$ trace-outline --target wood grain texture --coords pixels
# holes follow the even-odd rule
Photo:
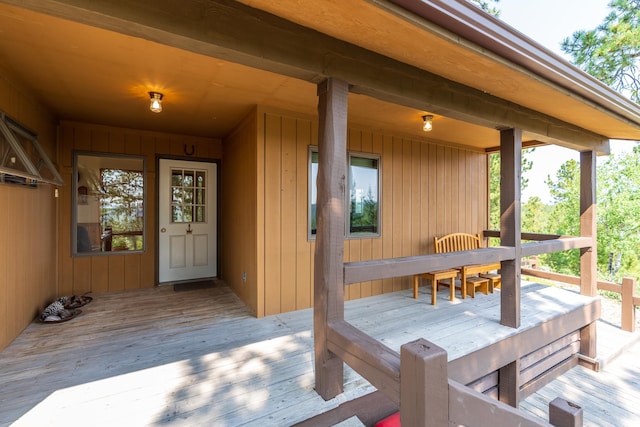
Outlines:
[[[59,250],[57,238],[59,231],[57,227],[57,206],[62,200],[54,198],[54,185],[40,184],[35,188],[0,183],[0,350],[4,349],[31,321],[45,306],[58,290],[59,284],[57,278]],[[15,79],[13,74],[4,69],[0,73],[0,97],[1,101],[0,110],[37,134],[40,145],[63,175],[63,179],[68,183],[69,175],[65,175],[57,154],[57,131],[54,118],[48,111],[35,101],[34,95],[19,82],[23,79]],[[60,186],[61,194],[66,186]]]
[[[292,425],[373,391],[373,387],[347,367],[345,371],[345,392],[336,399],[325,401],[314,391],[313,366],[312,309],[256,319],[230,288],[218,282],[214,287],[175,293],[170,285],[115,293],[93,293],[94,301],[82,308],[83,314],[69,322],[49,325],[34,322],[0,354],[0,381],[2,385],[2,407],[0,425],[12,424],[21,416],[25,425],[36,425],[67,417],[71,410],[82,424],[89,418],[96,425],[116,425],[125,418],[131,427],[171,422],[195,425]],[[448,351],[450,375],[459,369],[452,363],[469,353],[494,342],[500,335],[515,332],[498,324],[499,293],[454,303],[447,301],[448,290],[443,290],[438,306],[431,306],[424,294],[416,301],[408,290],[345,302],[346,320],[394,351],[400,352],[401,344],[423,337]],[[636,362],[640,355],[637,343],[617,360],[608,362],[604,373],[589,372],[581,368],[570,371],[573,378],[562,378],[564,391],[550,390],[552,383],[534,396],[545,407],[547,397],[566,396],[585,408],[585,426],[596,426],[592,419],[608,412],[608,422],[626,427],[640,416],[640,371]],[[558,313],[583,305],[586,298],[576,293],[537,285],[524,285],[523,305],[527,313]],[[598,345],[604,345],[614,334],[602,333]],[[528,316],[532,324],[546,320]],[[627,341],[634,336],[625,332]]]
[[[118,254],[75,257],[71,256],[71,238],[70,221],[66,220],[71,217],[71,184],[60,189],[59,207],[58,236],[58,267],[59,295],[79,294],[89,291],[99,292],[129,290],[156,285],[155,270],[155,229],[156,225],[154,211],[156,204],[155,160],[157,155],[177,155],[184,156],[183,145],[187,144],[202,147],[201,153],[206,154],[210,146],[222,146],[221,141],[199,137],[165,134],[154,132],[72,122],[61,122],[60,129],[59,153],[63,164],[71,166],[74,151],[93,151],[116,154],[144,155],[146,164],[145,237],[145,254]],[[72,169],[68,167],[62,174],[66,182],[71,182]]]

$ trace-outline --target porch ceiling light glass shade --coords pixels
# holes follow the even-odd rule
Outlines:
[[[433,129],[433,125],[432,120],[433,122],[433,116],[431,115],[426,115],[422,116],[423,120],[423,131],[428,132],[429,132]]]
[[[150,93],[149,91],[150,99],[150,109],[152,112],[159,113],[162,111],[162,104],[163,94],[158,92],[151,91]]]

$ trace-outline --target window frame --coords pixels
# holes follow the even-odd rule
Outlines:
[[[382,187],[382,155],[375,153],[368,153],[348,150],[346,158],[347,180],[347,187],[345,190],[344,228],[343,235],[346,240],[377,238],[381,237],[382,233],[381,227],[382,199],[381,195]],[[351,233],[351,202],[350,198],[351,194],[351,158],[354,157],[377,160],[377,217],[376,232],[363,232]],[[318,162],[315,163],[315,181],[314,178],[314,164],[313,160],[314,154],[318,156],[318,147],[310,145],[308,149],[308,201],[307,206],[308,210],[307,231],[309,241],[315,241],[317,235],[313,232],[312,223],[314,216],[312,211],[314,193],[317,206],[317,174]]]
[[[7,145],[7,151],[0,154],[0,182],[36,186],[40,182],[56,185],[63,185],[64,183],[58,171],[38,142],[37,134],[28,129],[12,118],[0,111],[0,137]],[[13,150],[16,164],[23,164],[24,170],[2,165],[3,161],[2,157],[9,153],[9,149]],[[0,143],[0,148],[5,144]]]
[[[102,256],[138,254],[147,252],[147,222],[148,218],[147,203],[148,191],[147,160],[145,156],[103,152],[79,151],[73,151],[73,174],[74,178],[72,184],[71,211],[71,257]],[[78,177],[79,177],[78,160],[80,156],[104,157],[114,159],[125,159],[129,161],[141,161],[141,168],[139,171],[142,175],[142,184],[143,188],[142,199],[142,249],[122,250],[118,250],[102,251],[78,251],[78,205],[80,204],[79,189],[80,187]],[[138,172],[138,170],[122,168],[119,169]],[[100,168],[100,173],[104,170],[117,168]]]

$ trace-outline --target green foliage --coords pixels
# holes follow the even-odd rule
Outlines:
[[[500,227],[500,153],[493,153],[489,155],[489,228],[497,231]],[[527,155],[533,152],[536,148],[524,149],[522,153],[521,172],[522,176],[521,181],[521,190],[525,190],[528,185],[529,181],[525,174],[532,169],[533,164],[532,160],[528,159]]]
[[[631,276],[638,277],[640,272],[638,257],[640,250],[640,218],[637,214],[640,210],[640,171],[637,166],[640,162],[640,147],[636,146],[632,153],[624,154],[618,157],[612,155],[598,170],[598,178],[600,182],[598,197],[598,262],[599,270],[604,278],[611,281],[620,282],[623,276]]]
[[[564,39],[560,47],[564,52],[572,56],[574,63],[585,71],[614,89],[628,96],[636,102],[640,100],[640,71],[638,59],[640,55],[640,0],[614,0],[609,3],[611,11],[599,26],[594,29],[577,31],[569,38]]]
[[[469,0],[470,3],[474,4],[489,14],[499,18],[500,11],[497,7],[497,3],[501,0]]]
[[[640,251],[640,219],[635,212],[640,212],[640,149],[637,145],[633,152],[619,156],[612,155],[598,168],[597,175],[598,198],[597,215],[598,236],[597,241],[598,256],[597,260],[599,277],[605,280],[620,283],[623,277],[640,277],[640,263],[637,258]],[[528,221],[537,221],[537,232],[575,236],[580,235],[579,199],[580,189],[580,164],[574,160],[570,160],[563,164],[554,178],[549,177],[547,181],[553,200],[552,206],[542,206],[532,198],[523,208],[523,224]],[[541,255],[540,259],[542,264],[559,273],[580,275],[579,250],[573,250]],[[541,217],[547,222],[540,221]]]
[[[141,172],[116,169],[102,169],[101,174],[102,193],[100,198],[101,202],[101,220],[103,229],[110,226],[114,233],[123,233],[139,231],[143,230],[143,217],[142,213],[143,203],[143,192],[144,178]],[[141,241],[137,242],[135,238],[128,236],[114,236],[112,244],[114,248],[141,249]]]

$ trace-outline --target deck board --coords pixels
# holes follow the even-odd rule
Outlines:
[[[53,325],[34,322],[0,354],[0,425],[36,425],[64,421],[65,426],[84,425],[112,425],[145,426],[152,425],[281,426],[292,425],[375,390],[372,386],[349,368],[345,368],[345,392],[325,403],[315,392],[313,370],[312,309],[256,319],[226,286],[220,284],[212,288],[177,292],[168,287],[93,295],[95,301],[82,308],[83,313],[71,321]],[[406,342],[422,337],[446,348],[451,360],[516,332],[499,324],[499,293],[449,302],[446,287],[439,292],[437,306],[430,305],[429,287],[421,287],[419,299],[412,299],[412,289],[346,302],[346,319],[397,351]],[[558,289],[532,284],[523,287],[523,329],[585,303],[590,299]],[[545,397],[543,393],[532,400],[529,410],[545,415]],[[629,404],[639,407],[637,382],[628,385],[637,391]],[[612,407],[613,415],[627,416],[627,409]],[[617,362],[607,368],[615,369]]]

